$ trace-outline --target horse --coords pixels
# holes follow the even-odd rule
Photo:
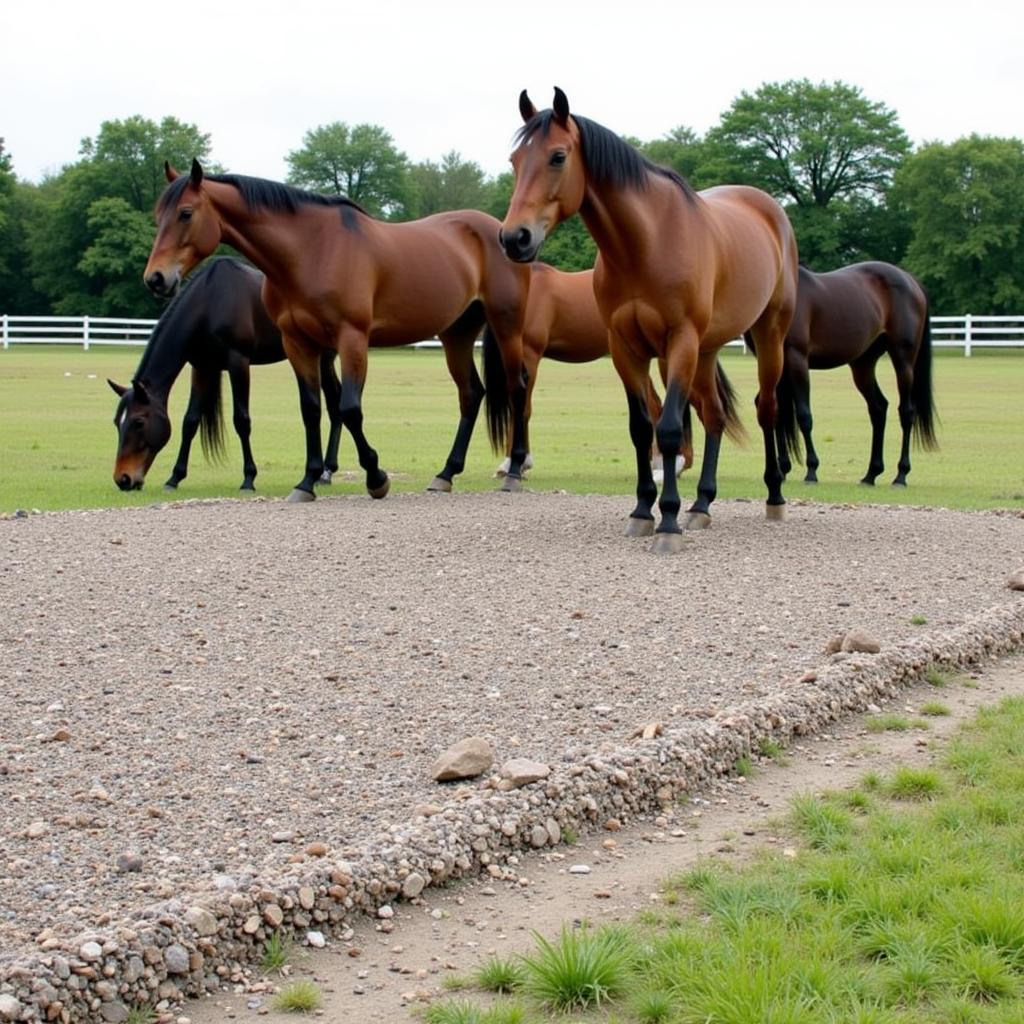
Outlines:
[[[168,185],[156,204],[157,233],[144,273],[145,284],[157,295],[172,295],[188,272],[223,241],[237,249],[265,274],[262,302],[283,336],[284,349],[296,375],[306,439],[306,472],[290,495],[290,501],[311,501],[324,465],[319,427],[320,354],[337,353],[341,362],[340,417],[354,442],[370,496],[385,497],[391,484],[364,432],[361,397],[366,377],[369,346],[397,346],[438,335],[459,394],[460,420],[448,460],[427,489],[450,492],[453,479],[462,470],[484,389],[473,360],[474,342],[485,323],[495,335],[506,373],[485,395],[502,406],[492,419],[504,430],[512,421],[512,462],[503,490],[520,489],[525,451],[523,428],[522,324],[529,285],[529,270],[506,260],[498,241],[499,221],[480,211],[452,211],[405,223],[379,222],[348,197],[319,195],[268,180],[238,175],[207,175],[194,159],[189,175],[180,175],[165,163]]]
[[[260,298],[264,275],[234,259],[220,258],[205,265],[167,307],[153,330],[129,388],[107,379],[119,400],[113,419],[119,435],[113,480],[124,491],[141,489],[151,464],[172,436],[167,404],[170,390],[187,362],[192,365],[190,398],[183,420],[180,449],[164,490],[175,490],[186,477],[191,446],[199,428],[206,453],[221,454],[224,447],[220,381],[223,370],[228,372],[232,390],[234,427],[241,443],[243,462],[242,490],[253,490],[257,470],[250,444],[251,422],[249,411],[250,366],[281,362],[286,358],[280,333],[265,311]],[[342,422],[337,407],[340,389],[331,354],[325,354],[321,363],[321,380],[331,419],[331,428],[321,483],[329,483],[336,469]]]
[[[779,407],[791,409],[780,416],[780,422],[798,425],[806,446],[806,483],[816,483],[819,458],[813,445],[809,371],[850,365],[855,386],[865,399],[872,428],[870,460],[861,484],[872,485],[884,470],[883,443],[888,403],[876,381],[876,363],[886,351],[894,367],[899,395],[899,416],[902,433],[901,451],[893,486],[906,486],[910,465],[910,435],[926,450],[938,448],[935,432],[936,415],[932,389],[932,352],[928,298],[922,286],[910,273],[888,263],[875,261],[854,264],[820,275],[800,266],[796,310],[785,341],[784,372],[778,388]],[[793,426],[779,438],[781,472],[788,474],[793,466],[789,457],[800,459],[799,440]]]
[[[730,339],[749,331],[757,354],[758,379],[757,416],[764,440],[768,519],[784,519],[785,502],[776,445],[776,388],[783,368],[783,343],[796,303],[798,257],[794,233],[781,206],[764,192],[747,186],[720,186],[697,193],[678,173],[655,164],[598,122],[571,113],[565,93],[556,87],[552,109],[538,112],[524,90],[520,96],[521,125],[512,158],[516,184],[500,234],[508,258],[525,263],[535,258],[545,237],[557,224],[578,211],[599,248],[594,280],[595,297],[609,333],[609,349],[627,395],[631,437],[637,459],[637,503],[629,519],[628,535],[647,536],[655,532],[652,508],[658,494],[647,455],[654,432],[643,395],[651,358],[665,359],[668,376],[664,408],[655,432],[665,462],[671,466],[683,440],[683,402],[692,401],[705,426],[706,438],[697,498],[685,522],[690,529],[710,525],[710,505],[715,496],[717,460],[723,432],[740,433],[734,395],[716,371],[718,350]],[[668,553],[681,549],[680,502],[675,474],[666,472],[659,502],[661,515],[653,550]]]
[[[527,378],[527,387],[524,416],[524,432],[527,453],[524,469],[532,468],[533,462],[529,441],[529,423],[532,413],[532,398],[541,358],[568,363],[591,362],[608,355],[608,333],[597,306],[593,289],[593,270],[565,272],[542,262],[530,263],[531,278],[523,332],[523,363]],[[492,364],[501,373],[500,356],[492,347],[492,335],[487,331],[484,344],[485,381],[490,378]],[[662,405],[653,381],[648,380],[647,401],[650,417],[656,421],[661,414]],[[692,465],[692,445],[687,434],[677,468],[679,472]],[[507,474],[511,459],[510,452],[495,473],[499,477]],[[660,467],[660,453],[655,453],[655,465]]]

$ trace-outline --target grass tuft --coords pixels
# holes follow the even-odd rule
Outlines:
[[[910,619],[910,624],[919,626],[927,623],[927,619],[924,615],[918,614],[914,614]]]
[[[261,961],[261,968],[264,973],[280,973],[289,961],[293,951],[293,945],[291,939],[275,930],[265,942],[263,955]]]
[[[504,959],[495,955],[484,963],[475,971],[474,978],[477,985],[485,990],[503,994],[511,993],[522,987],[524,978],[523,968],[520,964],[510,959]]]
[[[900,767],[894,773],[888,784],[887,789],[889,795],[895,799],[904,800],[924,800],[933,798],[942,792],[943,787],[941,779],[936,771],[928,769],[919,769],[908,767]]]
[[[157,1012],[150,1004],[138,1004],[130,1007],[125,1020],[125,1024],[153,1024],[157,1018]]]
[[[820,850],[832,850],[842,848],[846,843],[852,824],[850,815],[844,810],[812,796],[797,797],[793,802],[793,816],[799,832],[812,848]]]
[[[281,1012],[304,1013],[313,1012],[320,1007],[322,1000],[322,993],[320,988],[313,980],[301,979],[289,983],[278,992],[273,1001],[274,1008]]]
[[[950,707],[940,701],[926,701],[920,708],[920,714],[925,716],[936,717],[948,716],[952,713]]]

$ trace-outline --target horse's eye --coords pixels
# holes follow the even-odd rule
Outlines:
[[[564,165],[566,161],[566,155],[565,151],[555,151],[550,158],[550,166],[555,167],[559,167]]]
[[[180,222],[187,222],[191,220],[193,212],[191,208],[184,208],[179,211],[178,218]]]

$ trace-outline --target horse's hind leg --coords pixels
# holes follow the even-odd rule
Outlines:
[[[649,383],[648,367],[634,359],[626,345],[616,342],[614,333],[609,333],[610,349],[615,367],[624,385],[629,415],[629,433],[635,451],[637,475],[636,497],[637,503],[628,520],[627,536],[650,536],[654,531],[653,505],[657,497],[657,488],[655,484],[650,460],[654,429],[648,405]]]
[[[254,490],[254,481],[257,474],[257,469],[250,445],[251,429],[251,419],[249,411],[250,381],[249,360],[239,357],[231,360],[228,369],[232,389],[233,409],[233,425],[241,443],[243,463],[243,480],[240,490]]]
[[[758,391],[756,402],[757,419],[763,435],[765,458],[765,467],[763,478],[768,491],[766,506],[766,518],[778,521],[785,519],[785,501],[782,491],[783,475],[781,471],[776,444],[775,429],[778,416],[777,387],[783,370],[783,338],[785,330],[780,327],[777,321],[781,314],[777,310],[772,312],[770,319],[759,321],[751,331],[757,359]]]
[[[851,363],[851,371],[855,385],[864,398],[867,406],[872,429],[871,449],[868,470],[860,482],[866,485],[874,485],[876,479],[884,470],[883,452],[884,436],[888,403],[877,383],[875,369],[878,357],[878,349],[872,348],[863,356]]]
[[[454,476],[463,472],[472,435],[485,391],[473,358],[475,341],[484,320],[481,306],[475,302],[455,324],[440,334],[448,370],[458,390],[460,416],[452,446],[443,467],[427,487],[428,491],[451,492]]]
[[[306,472],[287,499],[291,502],[306,502],[315,500],[314,485],[320,477],[324,468],[320,427],[320,390],[318,353],[308,344],[285,335],[284,347],[296,377],[306,445]]]
[[[333,476],[339,468],[338,454],[341,440],[342,426],[340,408],[341,384],[333,366],[337,354],[333,352],[324,352],[320,358],[321,385],[330,423],[328,443],[325,455],[325,465],[318,484],[331,484]]]
[[[366,378],[368,341],[364,332],[346,326],[338,334],[338,350],[341,361],[341,381],[340,412],[343,425],[350,433],[356,448],[359,463],[365,472],[366,489],[372,498],[379,499],[385,497],[390,487],[389,475],[380,468],[378,454],[368,443],[363,430],[363,415],[361,407],[361,398]]]
[[[796,420],[804,440],[806,455],[806,466],[805,483],[818,483],[817,471],[820,462],[812,441],[813,420],[810,404],[810,374],[806,360],[790,359],[787,351],[787,372],[793,400]]]
[[[189,401],[182,423],[182,435],[178,454],[170,476],[164,484],[164,490],[174,490],[187,475],[191,446],[201,424],[202,410],[207,389],[219,385],[219,370],[212,372],[212,383],[210,373],[193,368],[191,375],[191,387]]]
[[[705,442],[696,500],[688,511],[686,529],[703,529],[711,524],[710,507],[717,494],[717,467],[722,436],[725,427],[726,415],[718,390],[716,378],[717,353],[705,352],[700,355],[693,386],[694,397],[700,402],[698,408],[705,430]]]
[[[901,448],[897,475],[892,482],[893,486],[907,486],[907,476],[911,469],[910,454],[911,435],[915,417],[915,409],[913,403],[913,349],[912,345],[900,346],[895,344],[890,346],[890,354],[895,371],[899,397],[899,416],[902,433]]]

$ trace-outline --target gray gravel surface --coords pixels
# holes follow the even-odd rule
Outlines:
[[[443,785],[430,781],[429,766],[445,746],[472,734],[488,739],[499,764],[514,755],[554,763],[627,740],[635,728],[655,720],[670,726],[767,692],[823,662],[826,640],[856,625],[885,645],[922,631],[943,631],[981,610],[1022,599],[1004,584],[1024,559],[1024,520],[1017,516],[899,508],[791,505],[788,524],[766,524],[761,503],[720,502],[712,530],[690,536],[681,555],[653,557],[649,541],[623,537],[627,498],[491,494],[326,498],[305,507],[270,501],[180,503],[146,508],[51,514],[0,522],[0,808],[0,954],[27,948],[44,926],[58,937],[105,925],[136,907],[207,885],[217,872],[245,879],[297,858],[315,840],[353,852],[379,842],[421,802],[442,803],[477,784]]]

